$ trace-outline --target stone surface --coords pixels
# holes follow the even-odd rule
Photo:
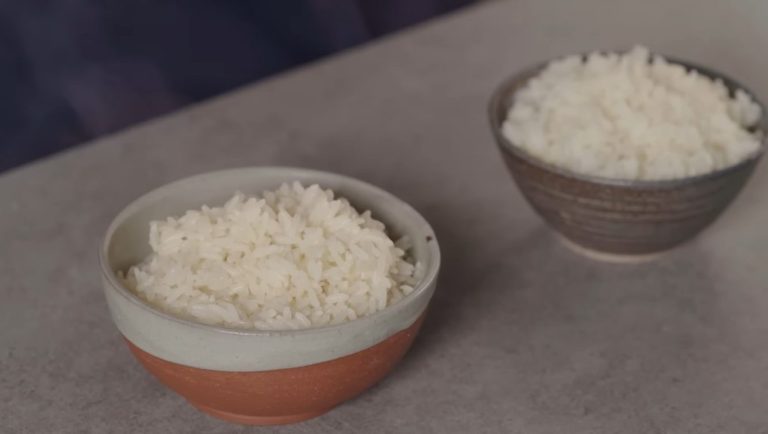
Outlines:
[[[696,241],[653,262],[636,265],[609,265],[572,254],[535,216],[514,187],[492,142],[484,107],[495,85],[506,75],[551,56],[598,47],[625,47],[640,40],[657,50],[708,65],[750,85],[758,95],[768,96],[768,57],[759,54],[768,35],[768,3],[757,0],[731,2],[606,0],[562,1],[520,0],[488,3],[85,146],[0,176],[0,431],[4,433],[132,433],[169,432],[244,433],[256,430],[223,423],[201,414],[154,381],[131,357],[108,317],[97,274],[96,245],[109,220],[125,204],[150,188],[193,173],[242,165],[295,165],[335,171],[370,181],[409,201],[433,223],[444,252],[443,277],[422,334],[401,366],[377,387],[321,418],[298,425],[257,430],[281,433],[431,432],[440,433],[768,433],[768,291],[768,230],[768,167],[764,163],[728,213]]]

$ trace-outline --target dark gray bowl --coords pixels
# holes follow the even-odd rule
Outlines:
[[[535,210],[547,223],[571,242],[589,251],[617,255],[649,255],[670,249],[692,238],[715,220],[728,206],[741,190],[766,148],[765,138],[759,151],[739,164],[703,175],[673,180],[653,181],[620,180],[579,174],[545,163],[509,141],[502,133],[501,127],[514,101],[515,93],[531,78],[538,74],[546,65],[540,65],[505,80],[493,94],[489,106],[490,121],[494,136],[508,167],[520,190]],[[673,60],[689,69],[693,69],[706,76],[722,80],[731,92],[741,88],[753,97],[763,109],[763,117],[758,128],[768,131],[764,106],[745,88],[726,76],[690,63]]]

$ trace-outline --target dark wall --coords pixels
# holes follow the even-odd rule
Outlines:
[[[0,171],[231,89],[286,69],[364,42],[466,4],[473,0],[40,0],[8,0],[0,3]]]

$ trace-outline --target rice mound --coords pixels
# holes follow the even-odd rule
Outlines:
[[[306,188],[296,181],[293,185],[284,184],[275,191],[264,192],[262,197],[248,197],[238,192],[224,206],[187,211],[182,217],[150,222],[149,242],[153,252],[141,263],[132,267],[121,277],[128,288],[150,303],[172,314],[204,323],[240,328],[265,330],[298,329],[341,323],[378,312],[412,292],[422,273],[421,265],[406,261],[407,239],[394,243],[386,234],[384,224],[372,218],[369,211],[359,214],[344,198],[334,198],[334,193],[314,185]]]
[[[529,81],[517,94],[503,126],[503,133],[512,143],[545,162],[578,173],[617,179],[640,180],[657,180],[683,178],[703,174],[737,164],[757,152],[761,144],[761,133],[747,130],[756,125],[761,116],[761,109],[745,91],[739,89],[732,97],[721,80],[715,81],[650,53],[647,48],[639,46],[622,55],[593,53],[586,57],[572,56],[551,62],[540,74]]]

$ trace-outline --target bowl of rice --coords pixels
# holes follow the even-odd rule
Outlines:
[[[254,167],[207,173],[173,182],[150,192],[128,205],[109,226],[99,253],[105,295],[112,318],[134,356],[157,379],[209,415],[238,423],[264,425],[291,423],[315,417],[366,390],[389,373],[407,351],[419,329],[435,288],[441,256],[433,230],[424,218],[408,204],[373,185],[341,175],[296,168]]]
[[[506,163],[521,192],[535,210],[558,233],[568,246],[597,259],[631,261],[652,258],[691,239],[715,220],[739,194],[765,150],[766,117],[763,107],[749,90],[724,75],[684,61],[668,60],[639,46],[622,53],[594,53],[564,57],[526,70],[502,82],[490,100],[489,112],[492,131]]]

